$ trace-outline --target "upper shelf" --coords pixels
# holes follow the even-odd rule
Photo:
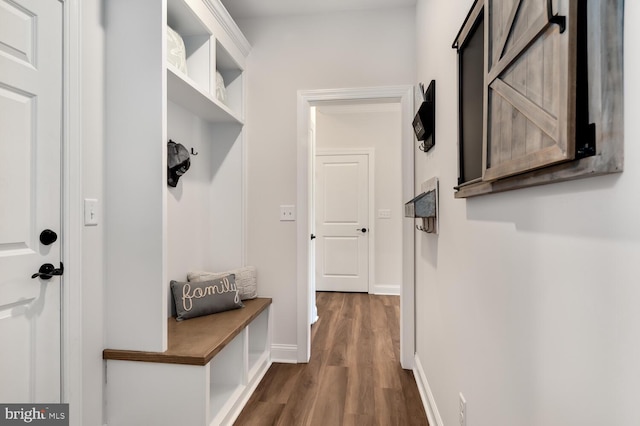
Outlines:
[[[169,0],[167,3],[167,24],[183,36],[189,36],[200,35],[208,32],[211,33],[204,22],[192,8],[188,0]]]
[[[235,123],[243,125],[243,119],[235,112],[208,93],[202,90],[187,76],[170,64],[167,64],[167,92],[168,100],[181,106],[198,116],[210,122],[220,122]]]

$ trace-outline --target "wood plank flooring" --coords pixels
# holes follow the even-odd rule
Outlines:
[[[359,293],[341,293],[319,292],[317,296],[317,306],[320,319],[312,327],[312,354],[309,364],[273,364],[234,424],[240,426],[264,426],[268,425],[299,426],[379,425],[384,426],[407,425],[428,426],[428,422],[412,372],[401,369],[399,354],[399,298],[395,296],[377,296]]]

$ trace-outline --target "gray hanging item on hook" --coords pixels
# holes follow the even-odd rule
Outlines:
[[[169,140],[167,150],[168,159],[167,163],[168,167],[168,185],[175,188],[179,179],[190,167],[190,161],[189,152],[182,144]]]

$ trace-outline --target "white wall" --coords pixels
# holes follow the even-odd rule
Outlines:
[[[247,117],[247,176],[248,180],[247,263],[257,266],[259,294],[274,297],[274,345],[296,345],[297,300],[296,263],[296,224],[292,222],[279,222],[279,205],[284,204],[296,204],[296,170],[297,90],[413,84],[414,79],[414,8],[408,9],[349,12],[303,17],[260,18],[237,21],[253,47],[247,62],[248,94]]]
[[[168,137],[175,142],[183,144],[189,151],[193,150],[197,155],[190,154],[190,168],[179,180],[175,188],[168,187],[167,204],[168,239],[167,256],[167,272],[170,280],[185,281],[188,272],[199,270],[220,272],[242,266],[242,143],[239,136],[240,126],[219,123],[210,124],[176,104],[168,102]],[[169,297],[169,311],[173,311],[173,298]]]
[[[640,38],[640,4],[625,2],[625,169],[624,173],[459,200],[452,197],[457,175],[457,112],[456,53],[450,46],[473,0],[445,1],[419,0],[417,10],[418,81],[437,80],[437,146],[427,157],[416,156],[416,184],[436,175],[440,178],[440,235],[417,233],[416,260],[417,353],[445,425],[457,425],[458,391],[463,393],[467,401],[469,426],[640,425],[637,399],[640,376],[640,290],[637,266],[640,255],[640,204],[637,196],[640,179],[640,123],[633,118],[640,114],[640,88],[634,76],[640,71],[640,53],[632,41]]]
[[[374,148],[374,195],[373,230],[375,234],[373,292],[399,295],[402,276],[402,222],[403,212],[401,162],[401,128],[399,104],[374,104],[319,106],[316,110],[316,149]],[[391,218],[379,218],[377,213],[381,209],[391,210]]]
[[[103,424],[103,405],[104,383],[102,352],[104,345],[104,240],[105,236],[103,207],[104,193],[104,165],[103,161],[105,133],[104,118],[105,82],[104,67],[104,48],[105,38],[102,11],[102,2],[97,0],[81,1],[81,24],[80,45],[82,81],[80,82],[81,92],[81,107],[82,183],[83,198],[94,198],[99,200],[99,219],[103,221],[97,227],[84,227],[82,239],[82,282],[78,283],[81,287],[83,303],[82,310],[82,344],[83,362],[82,369],[83,401],[82,414],[83,418],[71,420],[78,425],[97,426]]]
[[[295,224],[278,222],[278,205],[296,203],[296,90],[303,89],[409,84],[434,78],[438,81],[437,145],[429,154],[416,156],[417,184],[436,174],[442,180],[440,236],[417,233],[417,350],[444,422],[448,425],[457,425],[457,392],[464,392],[468,402],[469,425],[638,425],[637,385],[640,381],[640,292],[635,265],[640,257],[640,227],[634,219],[640,214],[636,182],[640,182],[640,150],[634,142],[640,138],[640,91],[638,79],[626,78],[625,171],[620,174],[455,201],[451,188],[456,184],[456,57],[450,45],[473,0],[438,1],[420,0],[414,17],[414,10],[348,13],[311,17],[257,19],[239,22],[254,48],[249,58],[248,151],[248,262],[259,266],[261,294],[275,297],[274,343],[296,344]],[[83,197],[104,199],[104,26],[101,1],[87,0],[81,4]],[[83,243],[83,425],[103,425],[104,269],[104,227],[84,228]],[[640,4],[625,2],[625,76],[636,76],[640,71],[640,54],[631,42],[640,36]],[[414,57],[418,57],[417,80],[414,75]]]
[[[168,137],[175,142],[183,144],[190,152],[193,147],[198,156],[190,155],[191,167],[179,180],[175,188],[168,187],[167,204],[167,236],[168,240],[167,253],[167,267],[168,279],[186,282],[187,271],[211,269],[212,255],[212,234],[209,222],[209,189],[213,174],[211,165],[213,141],[207,123],[174,103],[169,102],[167,115],[168,119]],[[169,296],[170,313],[173,307],[173,300]]]

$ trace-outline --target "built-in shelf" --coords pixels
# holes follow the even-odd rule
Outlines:
[[[243,391],[246,378],[246,366],[244,361],[246,358],[246,327],[242,333],[236,336],[210,363],[210,405],[209,409],[212,420],[221,414],[229,412],[232,404],[236,401]],[[218,419],[214,424],[220,424],[222,419]]]
[[[249,358],[248,381],[254,381],[257,376],[262,372],[262,366],[269,363],[270,351],[266,351],[260,354],[256,353],[249,353]]]
[[[109,130],[105,167],[113,184],[105,195],[105,219],[112,233],[106,246],[108,270],[107,347],[103,354],[106,367],[106,417],[110,426],[126,426],[134,424],[211,426],[232,424],[271,363],[269,341],[259,354],[254,344],[249,344],[249,334],[263,333],[268,340],[269,328],[248,331],[254,319],[269,318],[271,299],[247,300],[244,308],[179,322],[171,317],[172,297],[169,286],[171,280],[183,280],[189,270],[217,270],[227,265],[242,266],[244,249],[243,199],[244,153],[244,65],[251,46],[219,0],[147,0],[138,2],[105,1],[107,85],[109,96],[105,106]],[[167,142],[172,139],[188,146],[195,157],[191,169],[175,189],[167,185]],[[184,41],[185,68],[167,64],[168,26]],[[216,97],[216,70],[224,76],[227,96],[223,102]],[[134,177],[122,175],[123,168],[138,171]],[[225,240],[224,249],[216,242]],[[135,312],[134,318],[122,312]],[[222,213],[216,206],[225,205]]]
[[[172,318],[168,318],[168,349],[164,352],[151,352],[111,349],[104,349],[103,354],[103,359],[164,363],[199,365],[206,365],[230,342],[257,318],[262,322],[268,321],[268,314],[267,309],[272,302],[271,298],[257,298],[244,301],[244,308],[224,312],[195,318],[179,322]],[[268,337],[268,328],[262,327],[263,336],[256,333],[255,339],[263,339],[266,345]],[[254,352],[259,351],[250,345],[249,351]],[[262,352],[268,349],[263,345]]]
[[[271,298],[258,298],[246,301],[243,308],[177,322],[173,317],[169,319],[169,339],[167,351],[161,353],[120,350],[105,350],[102,357],[108,360],[107,371],[111,407],[117,416],[111,424],[118,425],[137,424],[133,416],[145,405],[153,406],[154,417],[144,424],[170,425],[177,424],[200,425],[224,425],[232,423],[271,364],[269,328]],[[180,403],[166,392],[166,385],[177,386],[185,400]],[[123,397],[122,389],[129,392],[136,390]]]
[[[222,103],[206,91],[198,87],[196,83],[187,76],[170,64],[167,64],[167,92],[168,100],[181,106],[207,121],[215,123],[235,123],[240,125],[244,124],[240,116],[232,111],[228,106]]]
[[[225,104],[233,111],[242,113],[243,99],[243,69],[235,60],[219,41],[216,41],[216,55],[215,59],[216,69],[223,77],[226,89],[226,95]]]
[[[224,418],[226,413],[230,411],[229,405],[242,393],[243,386],[239,385],[215,385],[215,388],[211,388],[210,405],[210,416],[209,423],[213,425],[221,424]]]
[[[248,366],[250,378],[254,373],[255,368],[263,363],[263,358],[268,351],[267,346],[269,339],[269,317],[266,312],[263,312],[256,316],[256,317],[247,328],[248,338]]]
[[[210,93],[212,90],[212,72],[215,68],[215,51],[216,41],[211,29],[202,21],[186,1],[182,0],[169,0],[167,3],[167,25],[179,34],[184,42],[186,65],[186,74],[190,81],[196,82],[196,86],[204,89],[205,93]]]
[[[199,35],[204,34],[209,32],[206,25],[203,21],[203,19],[198,16],[188,3],[188,1],[182,0],[167,0],[167,24],[184,37]]]

